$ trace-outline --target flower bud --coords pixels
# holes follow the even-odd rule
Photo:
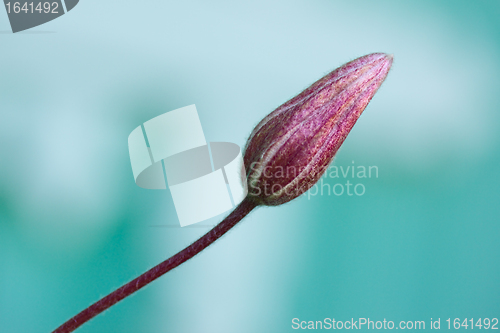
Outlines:
[[[267,205],[279,205],[297,197],[313,186],[325,171],[359,117],[386,77],[392,64],[392,55],[373,53],[354,60],[336,69],[313,84],[297,96],[279,107],[263,119],[255,128],[247,141],[244,157],[248,186],[249,198],[258,204]]]

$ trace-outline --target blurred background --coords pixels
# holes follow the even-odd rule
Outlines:
[[[0,332],[49,332],[92,303],[196,240],[209,228],[172,228],[179,223],[169,192],[140,189],[134,182],[127,149],[127,136],[138,125],[162,113],[195,103],[208,141],[230,141],[243,146],[252,128],[268,113],[337,66],[371,52],[395,53],[392,71],[338,153],[334,166],[378,166],[379,176],[350,182],[365,184],[364,196],[307,195],[277,208],[259,208],[212,247],[80,328],[77,332],[292,332],[292,319],[309,320],[367,318],[374,320],[426,320],[441,318],[442,329],[447,318],[500,318],[500,207],[499,203],[500,121],[500,1],[260,1],[112,1],[82,0],[71,12],[49,23],[12,35],[5,10],[0,13]],[[329,178],[324,181],[332,185],[347,180]],[[216,224],[217,218],[201,224]]]

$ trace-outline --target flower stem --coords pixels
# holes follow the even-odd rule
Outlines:
[[[169,271],[185,262],[199,253],[223,235],[245,217],[251,211],[258,205],[247,197],[225,219],[207,233],[192,244],[168,259],[149,270],[140,276],[111,293],[82,311],[59,327],[52,333],[68,333],[73,331],[94,317],[158,278]]]

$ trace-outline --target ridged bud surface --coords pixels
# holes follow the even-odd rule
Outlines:
[[[277,205],[290,201],[305,192],[317,182],[328,166],[348,134],[386,77],[392,64],[392,56],[382,53],[373,53],[354,60],[336,69],[313,84],[297,96],[279,107],[263,119],[252,132],[246,145],[244,157],[248,184],[249,195],[257,204],[270,205]]]

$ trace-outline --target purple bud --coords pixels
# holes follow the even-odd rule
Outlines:
[[[252,132],[247,142],[244,157],[250,198],[259,205],[279,205],[297,197],[313,186],[325,171],[348,134],[361,114],[385,79],[392,64],[392,55],[373,53],[354,60],[336,69],[316,82],[297,96],[279,107],[263,119]]]

